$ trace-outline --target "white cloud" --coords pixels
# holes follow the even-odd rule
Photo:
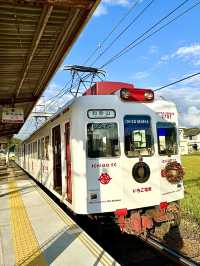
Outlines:
[[[200,103],[200,79],[199,77],[195,77],[190,80],[185,81],[180,84],[175,86],[175,85],[169,88],[161,90],[157,94],[164,97],[165,99],[170,100],[171,100],[176,103],[178,111],[179,111],[179,121],[182,126],[189,127],[200,127],[200,107],[199,109]]]
[[[192,127],[199,127],[200,125],[200,109],[198,109],[198,108],[194,106],[190,106],[188,109],[186,114],[184,115],[183,120],[185,123],[186,124]]]
[[[130,4],[129,0],[103,0],[102,3],[109,4],[109,5],[113,5],[128,6]]]
[[[154,45],[152,45],[149,49],[149,53],[152,54],[154,54],[158,52],[158,47]]]
[[[130,0],[102,0],[102,1],[94,13],[94,16],[98,17],[104,15],[108,14],[108,7],[111,6],[117,6],[126,7],[130,5]]]
[[[169,55],[165,55],[161,56],[160,60],[163,61],[167,61],[171,58],[170,57]]]
[[[67,103],[72,97],[70,94],[64,93],[66,94],[60,93],[62,94],[58,95],[62,90],[65,87],[58,84],[54,82],[51,82],[43,95],[44,97],[46,107],[46,111],[51,112],[57,112],[57,110]],[[41,97],[39,101],[38,102],[39,105],[43,101]],[[67,90],[67,87],[64,89]]]
[[[200,44],[192,44],[194,45],[180,47],[175,53],[175,55],[182,57],[189,56],[200,56]]]
[[[182,82],[182,84],[187,85],[194,87],[200,87],[200,75],[196,75],[198,76],[195,76]],[[187,76],[192,75],[192,73],[190,74],[184,75],[183,78]]]
[[[54,82],[51,82],[45,91],[44,95],[48,97],[49,98],[52,96],[61,89],[61,85],[58,84]]]
[[[145,71],[140,71],[142,72],[137,72],[132,75],[131,78],[133,80],[139,80],[144,79],[148,77],[149,77],[150,74],[149,73]]]
[[[67,93],[63,95],[60,96],[62,97],[59,97],[59,96],[54,99],[56,100],[52,99],[46,102],[46,110],[49,112],[54,112],[54,113],[56,112],[65,105],[67,104],[67,102],[71,100],[73,96],[71,94],[67,94]]]
[[[200,112],[200,109],[196,108],[198,107],[192,106],[188,108],[188,114],[193,115],[197,115],[198,114],[199,116]]]
[[[97,8],[95,12],[94,11],[94,16],[98,17],[104,15],[106,15],[108,12],[107,8],[102,4],[100,4]]]
[[[160,57],[159,63],[161,63],[169,61],[170,59],[174,59],[177,58],[182,60],[186,62],[188,62],[195,66],[199,66],[200,64],[200,44],[191,44],[191,45],[179,47],[174,53],[164,55]]]
[[[196,66],[200,64],[200,44],[192,44],[188,46],[183,46],[179,48],[178,49],[172,56],[172,57],[176,57],[181,59],[187,62],[191,63]]]

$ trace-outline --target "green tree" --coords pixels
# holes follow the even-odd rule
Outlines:
[[[21,140],[17,138],[13,138],[15,137],[11,138],[8,144],[9,153],[10,152],[15,152],[16,151],[16,147],[21,143]]]

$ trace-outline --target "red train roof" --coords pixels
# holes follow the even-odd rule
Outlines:
[[[132,84],[120,82],[102,81],[104,82],[97,82],[90,88],[86,90],[83,95],[108,95],[112,94],[120,89],[124,88],[129,89],[134,89],[134,85]]]

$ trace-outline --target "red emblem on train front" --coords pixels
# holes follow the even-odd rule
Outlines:
[[[98,180],[102,183],[100,184],[108,184],[112,178],[108,175],[110,174],[104,173],[102,173],[99,178]]]

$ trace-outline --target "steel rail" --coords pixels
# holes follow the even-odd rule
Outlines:
[[[198,263],[187,257],[172,249],[171,249],[164,244],[162,243],[157,239],[153,236],[143,237],[144,236],[140,236],[138,237],[150,246],[156,249],[167,257],[169,258],[180,265],[189,266],[197,266],[198,264]]]

